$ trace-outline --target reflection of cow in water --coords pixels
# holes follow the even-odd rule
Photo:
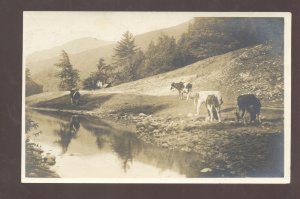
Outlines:
[[[70,121],[70,132],[73,133],[77,132],[79,130],[80,126],[79,116],[77,115],[72,115]]]
[[[79,115],[72,115],[70,121],[70,123],[60,123],[60,128],[54,131],[58,136],[60,138],[56,141],[54,142],[58,143],[62,148],[62,152],[63,154],[67,152],[69,144],[71,143],[71,140],[76,138],[77,137],[77,133],[80,127]]]
[[[72,89],[71,91],[70,89],[70,94],[71,104],[76,105],[78,105],[80,97],[80,93],[79,93],[78,89]]]
[[[244,121],[245,124],[246,122],[246,121],[244,117],[246,110],[250,115],[250,122],[254,122],[257,118],[258,122],[261,122],[260,117],[261,103],[259,99],[253,94],[246,94],[238,96],[237,100],[237,104],[236,115],[238,121],[241,119],[245,120]]]

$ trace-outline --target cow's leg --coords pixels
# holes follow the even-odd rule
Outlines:
[[[218,117],[218,121],[221,122],[220,113],[220,108],[218,108],[220,107],[216,108],[217,115]]]
[[[246,122],[244,115],[245,117],[245,108],[241,108],[243,109],[239,109],[239,113],[242,112],[240,115],[242,117],[240,117],[243,121],[244,125]]]
[[[189,100],[190,92],[187,93],[187,97],[186,101],[188,101]]]
[[[208,115],[206,119],[206,121],[210,121],[211,115],[211,113],[208,106],[206,107]]]
[[[71,104],[73,104],[73,98],[69,99],[71,100]]]
[[[261,123],[260,113],[258,111],[257,116],[258,122]]]
[[[196,111],[197,111],[197,115],[199,115],[201,104],[200,100],[198,100]]]
[[[212,122],[214,117],[212,109],[212,105],[207,105],[208,115],[210,122]]]

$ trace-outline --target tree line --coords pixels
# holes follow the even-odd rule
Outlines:
[[[230,51],[264,42],[271,42],[277,52],[282,52],[283,44],[283,20],[278,18],[259,18],[259,20],[252,18],[195,18],[189,26],[187,31],[177,40],[171,36],[161,34],[156,41],[151,41],[144,53],[136,44],[133,34],[128,31],[123,34],[121,39],[115,48],[112,58],[112,63],[108,64],[100,55],[99,61],[95,68],[95,72],[92,72],[89,77],[82,81],[82,85],[84,89],[93,89],[97,88],[97,82],[118,84],[135,80],[173,70],[212,56],[223,54]],[[60,79],[59,90],[67,90],[79,86],[79,72],[74,68],[70,62],[67,52],[63,51],[60,60],[56,65],[59,70],[56,76]]]

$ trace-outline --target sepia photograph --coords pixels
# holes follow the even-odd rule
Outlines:
[[[281,184],[290,183],[291,141],[291,13],[282,12],[170,12],[57,11],[23,11],[23,18],[22,153],[21,183],[185,183],[218,184],[222,183]]]

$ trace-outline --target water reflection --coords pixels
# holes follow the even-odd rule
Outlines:
[[[199,154],[175,151],[159,148],[141,141],[131,132],[129,128],[111,122],[83,116],[62,114],[45,113],[43,114],[32,114],[36,119],[45,133],[36,139],[48,146],[55,142],[53,150],[59,151],[64,156],[58,156],[59,174],[64,177],[198,177],[201,175],[200,171],[204,166],[201,158]]]
[[[79,115],[72,115],[70,119],[70,122],[66,124],[67,123],[60,122],[59,125],[60,126],[59,129],[53,131],[57,136],[58,134],[59,140],[56,140],[55,143],[59,144],[62,148],[62,154],[66,153],[70,144],[72,139],[76,139],[77,137],[77,133],[80,127]]]
[[[90,133],[91,131],[92,135],[96,137],[96,143],[99,150],[103,149],[105,145],[109,145],[111,149],[118,157],[119,158],[122,170],[126,173],[130,167],[133,163],[133,160],[134,154],[138,154],[141,150],[142,149],[140,141],[130,132],[127,131],[120,133],[113,129],[110,125],[106,123],[101,123],[103,124],[99,127],[100,126],[95,127],[92,125],[88,123],[84,123],[84,128],[86,128]]]

